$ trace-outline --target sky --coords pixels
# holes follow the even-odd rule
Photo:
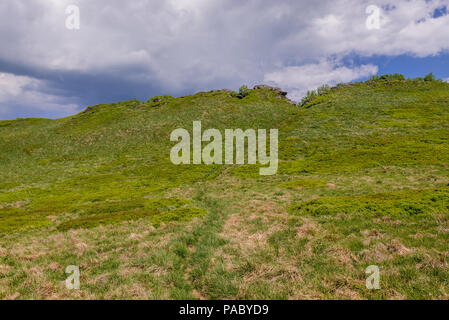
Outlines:
[[[334,85],[338,83],[364,80],[375,74],[401,73],[408,77],[419,77],[432,72],[439,78],[449,81],[449,0],[269,0],[43,0],[1,0],[0,5],[0,40],[3,44],[0,51],[0,120],[34,117],[58,118],[76,114],[91,105],[134,99],[146,100],[154,96],[166,94],[181,96],[198,92],[226,88],[236,90],[242,85],[267,84],[280,87],[288,92],[291,99],[298,101],[306,92],[324,84]]]

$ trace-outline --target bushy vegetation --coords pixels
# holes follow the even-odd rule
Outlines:
[[[149,103],[155,103],[160,102],[166,100],[172,99],[173,97],[169,95],[163,95],[161,96],[156,96],[151,98],[146,102]]]
[[[441,82],[442,80],[435,77],[433,73],[430,73],[423,77],[413,78],[406,79],[402,74],[395,73],[395,74],[374,75],[367,80],[367,82],[386,81],[437,81]]]
[[[332,197],[325,197],[301,203],[291,208],[292,212],[296,214],[326,215],[349,214],[353,214],[362,215],[366,217],[370,215],[394,215],[398,216],[405,215],[432,214],[449,214],[449,188],[435,189],[413,190],[356,196]]]
[[[437,81],[437,80],[433,73],[430,73],[426,75],[423,80],[426,81]]]
[[[201,209],[185,207],[187,208],[179,208],[169,211],[162,212],[156,209],[150,210],[139,210],[127,212],[116,212],[91,216],[67,221],[58,225],[58,230],[65,231],[72,229],[78,229],[82,228],[85,229],[97,227],[101,225],[116,224],[125,221],[136,220],[148,217],[150,221],[155,227],[159,227],[161,223],[168,223],[174,221],[188,221],[195,217],[199,217],[204,215],[205,211]]]
[[[326,84],[321,86],[315,90],[309,90],[304,98],[303,98],[299,104],[299,106],[304,106],[308,104],[314,100],[315,98],[323,95],[327,93],[331,90],[331,87],[328,85]]]
[[[242,85],[239,89],[239,91],[238,93],[234,92],[231,93],[231,96],[234,97],[241,99],[245,98],[249,94],[249,90],[247,86],[246,85]]]
[[[400,81],[410,81],[414,82],[418,81],[435,82],[442,82],[442,80],[435,77],[433,73],[429,73],[424,77],[406,79],[402,74],[397,73],[393,74],[373,75],[365,82],[369,84],[374,83],[380,83]],[[301,107],[310,107],[315,104],[322,102],[318,98],[330,92],[332,88],[326,84],[321,86],[315,90],[309,90],[306,94],[302,99],[298,105]],[[347,85],[346,84],[340,83],[336,87],[336,89]]]
[[[402,74],[394,73],[396,74],[391,74],[377,75],[371,76],[368,81],[401,81],[405,80],[405,78]]]

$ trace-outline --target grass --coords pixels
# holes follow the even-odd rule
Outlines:
[[[324,187],[327,185],[325,181],[316,179],[303,179],[299,180],[296,180],[290,181],[280,184],[280,188],[281,187],[293,190],[301,190],[305,188],[311,188]]]
[[[386,79],[338,86],[307,100],[302,107],[294,106],[270,90],[246,90],[243,98],[224,90],[200,93],[180,98],[161,96],[142,102],[135,100],[90,107],[83,113],[62,119],[22,119],[0,122],[0,298],[7,299],[407,299],[448,299],[449,181],[449,84],[433,81]],[[273,176],[260,176],[257,165],[174,166],[169,160],[171,131],[181,127],[191,131],[193,120],[201,120],[203,128],[279,129],[279,172]],[[64,287],[67,265],[79,265],[81,274],[81,290],[71,291]],[[365,289],[365,268],[376,264],[381,270],[380,290]]]
[[[411,190],[378,194],[372,194],[357,196],[333,197],[322,197],[314,200],[302,202],[297,205],[292,207],[291,211],[298,214],[317,215],[330,215],[335,214],[360,215],[367,217],[370,215],[388,215],[395,216],[418,215],[429,215],[433,213],[449,214],[449,188],[431,189]]]

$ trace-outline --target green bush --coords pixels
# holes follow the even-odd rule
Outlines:
[[[116,212],[69,220],[60,224],[57,229],[61,231],[66,231],[72,229],[87,229],[96,227],[101,225],[116,224],[126,221],[132,221],[144,218],[149,218],[151,223],[156,227],[159,227],[161,223],[168,223],[174,221],[178,222],[191,220],[195,217],[200,217],[207,212],[203,209],[192,207],[182,207],[167,211],[161,211],[157,209],[143,210],[137,210],[126,212]]]
[[[436,81],[436,78],[432,72],[428,74],[424,77],[424,79],[422,80],[427,81]]]
[[[331,89],[332,88],[328,85],[327,84],[320,86],[317,90],[317,94],[320,95],[324,94],[330,91]]]
[[[392,74],[376,75],[371,76],[367,82],[386,81],[401,81],[405,80],[405,78],[402,74],[394,73],[396,74]]]
[[[231,93],[231,96],[234,97],[241,99],[242,99],[248,95],[249,94],[249,90],[247,86],[246,85],[242,85],[239,89],[239,91],[238,93],[234,92]]]
[[[317,97],[323,95],[327,93],[331,90],[331,87],[328,85],[326,84],[319,87],[315,90],[313,90],[307,91],[306,96],[302,98],[301,103],[300,101],[299,106],[304,106],[311,102]]]
[[[166,100],[173,99],[173,97],[169,95],[162,95],[160,96],[156,96],[151,98],[146,102],[149,103],[156,102],[160,102]]]
[[[359,214],[366,215],[370,214],[381,215],[410,215],[440,213],[449,213],[449,188],[442,188],[440,189],[431,189],[413,190],[390,192],[378,194],[371,194],[356,196],[345,196],[323,197],[309,201],[302,202],[291,207],[290,209],[291,213],[300,215],[305,214],[316,215]]]
[[[436,78],[433,73],[428,73],[425,77],[421,77],[405,79],[405,78],[402,74],[394,73],[396,74],[391,74],[377,75],[371,76],[366,82],[388,81],[401,81],[405,80],[420,81],[442,81]]]
[[[244,97],[248,95],[248,90],[249,90],[247,86],[246,85],[242,85],[239,89],[239,95],[243,96]]]
[[[387,74],[380,76],[380,80],[392,81],[395,80],[405,80],[405,77],[401,74],[396,73],[394,74]]]

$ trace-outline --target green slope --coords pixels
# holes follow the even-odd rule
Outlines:
[[[144,103],[135,100],[92,107],[77,115],[59,120],[27,119],[0,122],[0,297],[7,298],[281,298],[446,298],[449,294],[448,247],[449,232],[449,84],[436,81],[377,80],[336,87],[298,107],[269,89],[250,90],[243,100],[225,90],[200,93],[182,98],[156,97]],[[203,128],[279,129],[279,170],[277,175],[260,177],[257,165],[173,165],[170,161],[170,132],[179,127],[192,131],[192,121],[201,120]],[[66,265],[80,265],[82,270],[82,289],[76,292],[66,290],[61,283]],[[379,265],[382,271],[381,290],[372,291],[365,289],[365,268],[371,264]]]

